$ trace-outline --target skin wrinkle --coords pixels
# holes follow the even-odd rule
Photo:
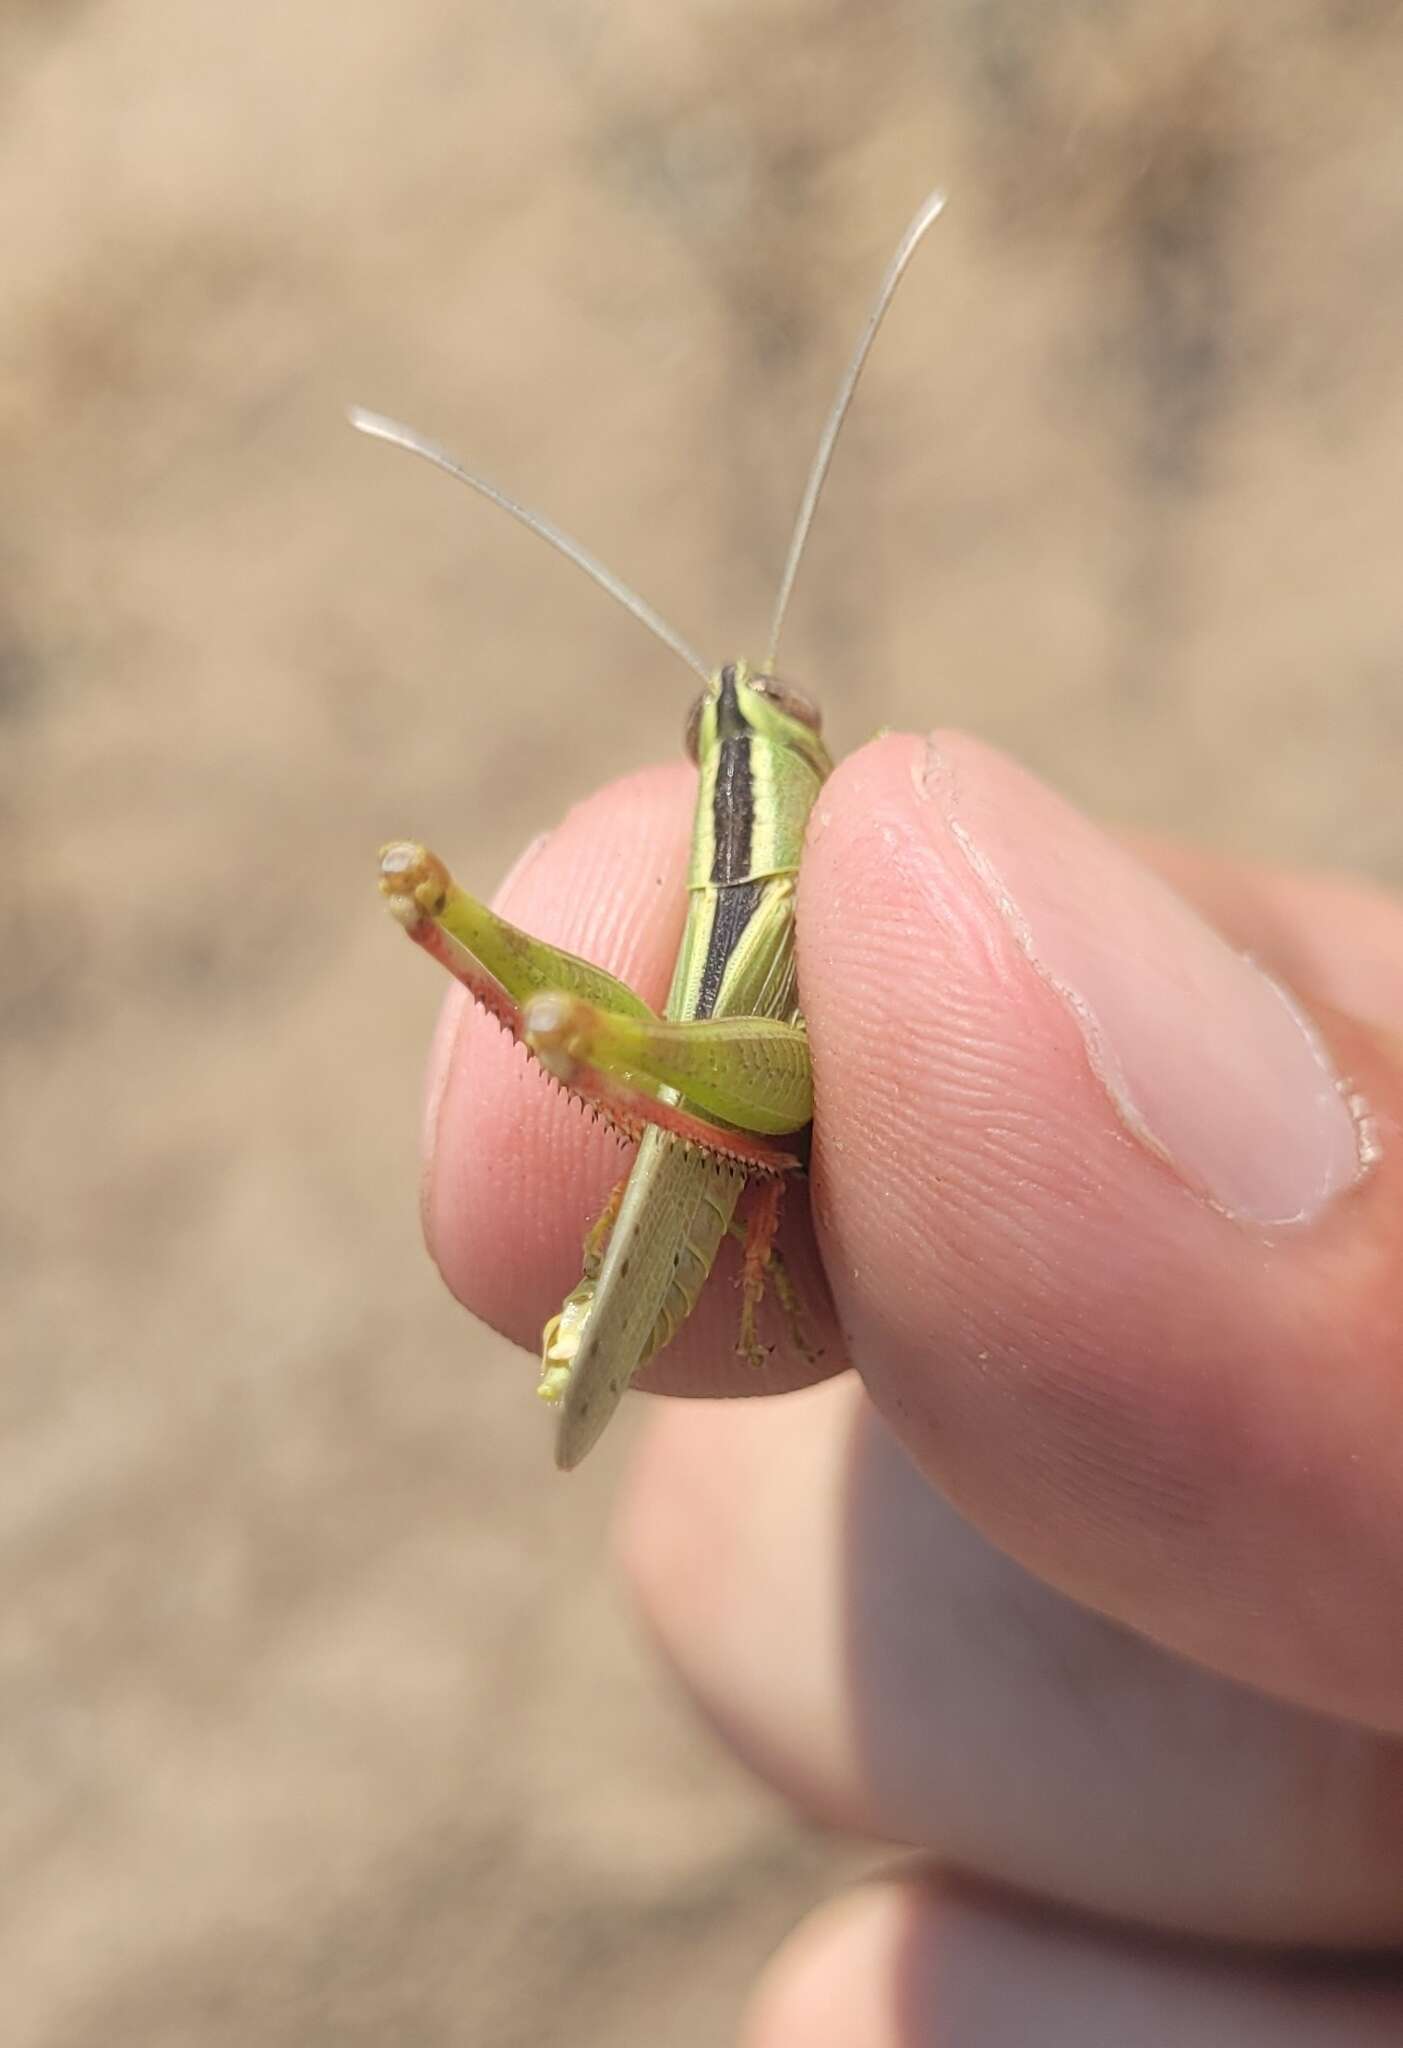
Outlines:
[[[1042,1168],[1049,1151],[1043,1119],[1010,1107],[1010,1058],[985,1029],[984,1006],[970,1007],[961,999],[964,976],[958,973],[944,982],[943,1005],[915,1004],[916,1011],[927,1023],[915,1046],[922,1067],[941,1076],[941,1126],[956,1116],[967,1122],[978,1112],[981,1120],[980,1146],[961,1148],[950,1169],[960,1175],[960,1192],[1012,1235],[1019,1231],[1020,1206],[1007,1207],[1010,1183],[1022,1180],[1036,1189],[1048,1179]],[[885,1021],[875,1016],[868,1028],[854,1033],[860,1049],[848,1081],[860,1086],[879,1135],[887,1141],[877,1152],[891,1158],[902,1158],[901,1142],[910,1131],[911,1107],[907,1084],[880,1049],[885,1043]],[[910,1199],[915,1190],[871,1190],[872,1200],[885,1200],[896,1229],[921,1230],[921,1202]],[[920,988],[921,974],[914,958],[906,982],[912,989]],[[1021,1130],[1027,1151],[1011,1143],[1015,1129]],[[903,849],[897,865],[905,866]]]
[[[1019,1088],[1009,1080],[1009,1056],[997,1047],[976,1012],[959,1007],[960,969],[942,981],[958,1024],[954,1029],[939,1027],[922,1047],[922,1067],[941,1076],[940,1127],[946,1131],[945,1162],[947,1206],[961,1210],[964,1226],[947,1249],[954,1260],[962,1259],[961,1243],[987,1240],[990,1229],[1019,1247],[1033,1271],[1044,1261],[1033,1203],[1050,1178],[1044,1163],[1058,1148],[1048,1142],[1044,1118],[1014,1113],[1028,1140],[1028,1157],[996,1140],[1011,1129],[1009,1101]],[[889,1065],[873,1057],[857,1077],[866,1110],[870,1100],[880,1144],[872,1149],[875,1158],[905,1161],[900,1141],[910,1129],[910,1094],[894,1081]],[[919,1173],[911,1185],[868,1190],[870,1201],[883,1201],[886,1224],[906,1246],[909,1269],[918,1270],[926,1205]],[[883,1033],[875,1028],[862,1034],[863,1042],[881,1043]],[[961,1127],[957,1143],[950,1143],[951,1126],[957,1119]],[[977,1112],[978,1138],[967,1134]],[[918,989],[921,983],[914,967],[910,986]],[[1011,1187],[1020,1199],[1009,1202]]]

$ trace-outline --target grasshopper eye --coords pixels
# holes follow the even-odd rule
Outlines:
[[[821,731],[821,714],[816,704],[801,692],[772,675],[757,675],[752,678],[752,687],[787,715],[816,732]]]
[[[685,728],[684,743],[686,753],[693,765],[699,765],[699,746],[701,721],[704,708],[708,700],[709,692],[703,692],[695,700],[690,710]]]

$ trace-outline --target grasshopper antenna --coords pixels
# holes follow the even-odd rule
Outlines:
[[[646,603],[578,542],[540,515],[518,503],[486,479],[467,470],[442,447],[400,423],[359,407],[348,408],[349,423],[360,432],[414,453],[487,498],[557,550],[595,582],[706,682],[710,680],[711,669],[701,656]]]
[[[906,230],[887,269],[856,350],[841,383],[818,446],[797,515],[772,619],[764,666],[765,673],[773,672],[778,645],[793,588],[837,441],[865,362],[900,280],[925,235],[946,205],[946,195],[938,190],[928,196]]]

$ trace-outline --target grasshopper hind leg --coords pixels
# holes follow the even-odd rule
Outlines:
[[[791,1343],[807,1364],[816,1364],[822,1354],[809,1335],[801,1299],[781,1254],[776,1247],[772,1250],[769,1270],[778,1303],[784,1316]]]
[[[807,1362],[814,1363],[819,1355],[807,1334],[799,1295],[776,1244],[783,1194],[783,1182],[769,1181],[760,1184],[745,1224],[732,1223],[731,1233],[743,1246],[741,1326],[736,1351],[756,1368],[764,1368],[770,1352],[758,1339],[757,1314],[769,1279],[784,1318],[792,1345]]]

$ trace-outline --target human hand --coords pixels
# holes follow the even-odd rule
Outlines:
[[[1374,1966],[1303,1972],[1303,1953],[1396,1945],[1403,1926],[1403,1433],[1399,1429],[1402,1050],[1381,1026],[1403,1005],[1403,910],[1367,890],[1153,855],[1180,895],[999,757],[955,739],[881,741],[844,764],[820,798],[800,889],[799,960],[818,1088],[812,1201],[838,1311],[829,1315],[802,1216],[785,1241],[822,1326],[826,1368],[851,1356],[860,1374],[779,1402],[667,1405],[655,1421],[622,1518],[622,1549],[657,1638],[714,1721],[750,1762],[812,1813],[925,1852],[930,1868],[832,1907],[778,1961],[751,2018],[754,2044],[986,2042],[1385,2042],[1403,2031],[1403,1990]],[[531,1082],[494,1030],[450,1007],[436,1051],[424,1217],[444,1277],[475,1311],[531,1345],[545,1308],[574,1281],[583,1226],[617,1170],[616,1148]],[[512,877],[508,913],[659,994],[680,919],[688,793],[681,770],[636,778],[583,806]],[[733,1298],[716,1286],[652,1378],[679,1392],[754,1386],[731,1356]],[[1292,985],[1311,1022],[1183,908],[1186,898]],[[813,1376],[782,1351],[767,1386]]]

